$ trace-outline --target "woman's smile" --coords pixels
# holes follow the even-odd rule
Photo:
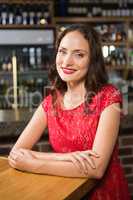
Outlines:
[[[70,68],[66,67],[62,67],[62,70],[64,74],[70,75],[76,72],[77,70]]]

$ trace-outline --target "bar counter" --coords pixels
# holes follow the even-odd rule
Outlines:
[[[69,178],[56,176],[42,175],[23,172],[16,170],[12,168],[8,165],[8,162],[6,157],[0,157],[0,199],[3,200],[48,200],[79,200],[94,187],[94,180],[92,180],[84,178]]]
[[[28,121],[31,117],[33,114],[35,110],[34,108],[33,110],[27,109],[12,109],[8,110],[0,110],[0,122],[8,122],[6,123],[11,122],[19,122]]]

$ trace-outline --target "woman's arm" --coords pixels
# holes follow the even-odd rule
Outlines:
[[[39,173],[64,176],[85,177],[94,178],[98,179],[102,177],[106,169],[110,159],[117,138],[120,120],[120,108],[118,103],[115,103],[105,108],[101,115],[96,135],[93,146],[93,150],[98,153],[101,156],[98,158],[94,156],[93,159],[96,166],[96,168],[92,168],[85,157],[84,156],[84,152],[77,152],[66,154],[66,156],[70,156],[68,160],[66,158],[66,161],[61,160],[61,161],[57,160],[55,161],[51,159],[50,161],[32,157],[30,158],[21,152],[19,152],[19,156],[17,156],[17,160],[9,159],[9,161],[12,167],[23,170],[38,173]],[[84,170],[79,170],[76,166],[76,162],[81,163],[86,166],[85,167],[86,169],[84,174]],[[90,160],[91,159],[90,155],[88,153],[88,158],[90,157]],[[83,167],[80,169],[84,169]]]
[[[97,174],[96,175],[97,178],[102,178],[104,174],[109,162],[115,145],[117,140],[119,130],[120,120],[120,111],[121,113],[120,105],[119,103],[115,103],[105,108],[101,115],[98,126],[95,139],[94,141],[92,150],[96,151],[100,157],[99,159],[94,159],[97,170],[96,171]]]
[[[24,148],[27,149],[31,149],[33,146],[39,139],[47,126],[47,118],[46,114],[43,109],[42,106],[43,105],[40,105],[35,112],[33,116],[28,124],[24,130],[21,134],[17,141],[13,147],[12,151],[14,149]]]
[[[92,177],[92,170],[86,171],[82,170],[84,169],[79,168],[75,162],[75,159],[73,162],[71,159],[57,160],[52,159],[50,160],[41,159],[37,159],[34,157],[27,151],[19,149],[16,150],[12,158],[12,156],[9,156],[9,164],[14,168],[24,171],[41,174],[45,174],[62,176],[67,177]],[[94,168],[93,168],[94,170],[96,169]],[[65,155],[64,156],[65,158]]]

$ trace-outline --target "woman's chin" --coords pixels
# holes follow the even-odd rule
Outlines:
[[[63,79],[61,80],[67,82],[72,81],[75,79],[69,75],[64,75],[60,74],[60,78]]]
[[[67,82],[74,82],[74,79],[72,78],[64,77],[59,77],[63,80],[62,81],[69,83]]]

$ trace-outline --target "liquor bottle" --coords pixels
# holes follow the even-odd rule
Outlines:
[[[12,61],[10,56],[8,56],[7,59],[7,70],[11,72],[12,70]]]
[[[36,22],[39,26],[40,22],[40,21],[42,17],[42,13],[40,11],[36,13],[36,16],[37,20],[36,21],[38,22]]]
[[[0,94],[1,106],[0,104],[1,108],[2,109],[6,109],[7,107],[7,103],[5,99],[6,91],[7,93],[8,84],[7,80],[3,79],[0,80],[0,85],[1,91],[0,89]]]
[[[29,50],[29,62],[31,69],[34,69],[32,70],[36,69],[36,65],[35,56],[35,48],[34,47],[30,47]]]
[[[37,47],[36,50],[36,61],[37,69],[42,69],[42,48],[41,47]]]
[[[8,18],[8,23],[10,24],[14,24],[14,16],[13,12],[10,12],[8,16],[9,20]]]
[[[22,14],[22,10],[21,10],[20,6],[16,6],[15,9],[15,24],[22,24],[23,22]]]
[[[46,24],[49,23],[47,24],[51,23],[51,20],[50,15],[48,11],[44,11],[44,13],[42,15],[44,20],[44,24]]]
[[[131,47],[128,51],[129,63],[130,66],[128,67],[133,67],[133,49]]]
[[[29,58],[29,51],[28,47],[24,47],[22,50],[22,61],[23,69],[21,70],[25,71],[29,71],[29,65],[30,67]]]
[[[8,61],[7,56],[3,57],[2,69],[3,71],[7,71],[8,69],[8,65],[7,67]]]
[[[35,13],[33,12],[29,12],[29,23],[30,25],[34,25],[35,24],[34,19]]]
[[[29,24],[29,20],[28,13],[25,11],[23,11],[22,14],[22,24],[25,25]]]
[[[41,93],[41,95],[43,95],[44,87],[44,83],[43,78],[37,78],[35,81],[35,86],[37,91]]]
[[[2,10],[1,17],[1,23],[2,25],[6,25],[7,23],[7,12],[3,11]]]

